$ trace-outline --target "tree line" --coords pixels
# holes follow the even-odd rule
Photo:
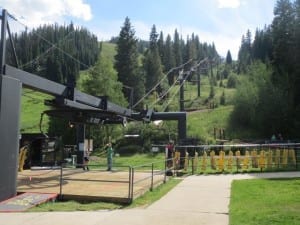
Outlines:
[[[274,17],[272,24],[264,26],[264,29],[257,29],[253,39],[250,31],[243,35],[240,48],[238,55],[238,61],[235,69],[238,74],[244,74],[246,78],[238,90],[235,107],[233,114],[233,123],[244,128],[256,129],[259,135],[269,136],[280,133],[287,138],[299,138],[300,120],[300,68],[299,64],[300,60],[300,0],[293,1],[287,0],[278,0],[274,8]]]
[[[8,63],[18,67],[28,72],[34,73],[48,79],[62,84],[75,83],[78,78],[80,70],[85,70],[94,65],[98,58],[99,52],[99,44],[96,36],[94,35],[85,28],[81,27],[75,27],[72,23],[67,26],[61,26],[57,24],[51,25],[44,25],[34,29],[30,32],[26,30],[20,33],[14,33],[12,38],[16,51],[18,65],[15,65],[13,58],[11,45],[8,45],[8,57],[7,59]]]

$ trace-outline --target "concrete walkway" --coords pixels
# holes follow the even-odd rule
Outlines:
[[[0,225],[68,225],[84,224],[93,225],[154,225],[207,225],[229,225],[228,207],[230,200],[230,188],[232,180],[239,179],[294,177],[300,177],[300,172],[286,172],[284,173],[272,173],[250,174],[198,176],[190,176],[186,178],[170,192],[158,201],[144,209],[134,209],[106,211],[105,210],[88,212],[53,212],[43,213],[0,213]]]

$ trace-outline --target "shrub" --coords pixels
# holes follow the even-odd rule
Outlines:
[[[233,74],[230,74],[228,78],[227,84],[227,88],[236,88],[236,87],[238,83],[238,79],[237,75]]]

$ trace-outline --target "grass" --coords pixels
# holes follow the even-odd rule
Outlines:
[[[41,212],[62,211],[86,211],[105,210],[110,210],[122,208],[124,206],[118,204],[102,202],[86,202],[68,201],[64,201],[60,202],[59,201],[55,202],[49,202],[39,205],[28,210],[28,212]]]
[[[221,106],[213,110],[209,110],[200,112],[196,112],[188,114],[188,120],[187,129],[189,133],[189,135],[199,137],[207,143],[212,143],[214,140],[214,128],[225,128],[225,133],[228,126],[228,121],[230,114],[233,110],[233,106]]]
[[[182,181],[179,179],[170,179],[170,180],[156,188],[153,191],[145,193],[144,195],[136,199],[129,205],[125,205],[103,202],[79,202],[75,201],[55,202],[48,202],[32,208],[27,211],[29,212],[39,212],[62,211],[84,211],[107,210],[111,210],[125,208],[145,207],[153,203],[158,200],[167,193],[179,183]]]
[[[216,86],[214,87],[215,95],[213,99],[209,99],[210,87],[209,80],[207,76],[202,76],[201,81],[201,95],[199,98],[197,95],[197,85],[187,82],[184,85],[185,93],[184,91],[185,99],[185,108],[187,111],[194,110],[203,110],[201,111],[193,112],[188,114],[187,119],[187,126],[188,136],[197,137],[203,142],[209,144],[215,142],[214,133],[214,128],[225,128],[227,138],[234,137],[235,139],[238,135],[235,134],[235,130],[229,129],[230,117],[231,113],[233,110],[234,96],[237,89],[223,88],[225,87]],[[164,108],[166,104],[170,102],[169,107],[169,111],[174,111],[179,110],[179,94],[178,92],[172,100],[171,96],[174,96],[179,87],[178,84],[170,93],[170,97],[163,102],[165,103],[156,104],[154,107],[161,111]],[[225,106],[220,105],[220,98],[224,90],[225,96]],[[215,102],[213,103],[218,106],[213,109],[209,109],[209,103]],[[155,102],[155,97],[149,100],[149,102]]]
[[[116,54],[117,53],[116,48],[116,44],[112,43],[104,42],[102,42],[102,52],[106,58],[109,58],[113,63],[114,61],[114,57]]]
[[[44,100],[47,99],[51,99],[51,96],[35,91],[33,91],[25,88],[22,90],[21,111],[21,132],[28,133],[40,133],[40,126],[39,128],[41,113],[44,111],[49,109],[50,107],[44,105]],[[48,124],[49,120],[47,116],[44,116],[42,126],[42,130],[46,132],[48,128]]]
[[[244,180],[239,180],[233,181],[231,189],[230,216],[230,225],[241,225],[239,224],[248,225],[270,225],[268,224],[277,225],[298,225],[300,220],[300,178],[296,178],[294,179],[266,179]]]
[[[123,156],[116,157],[116,155],[113,159],[113,169],[118,170],[127,170],[129,166],[134,167],[136,167],[135,170],[147,170],[151,169],[151,163],[153,163],[153,169],[156,170],[161,170],[165,168],[165,162],[164,164],[165,157],[164,153],[159,153],[155,154],[149,153],[147,154],[138,154]],[[107,161],[106,156],[98,152],[92,154],[91,158],[89,165],[91,169],[96,168],[106,168],[107,164]]]

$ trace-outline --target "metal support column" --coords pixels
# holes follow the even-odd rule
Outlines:
[[[152,118],[150,119],[155,120],[177,120],[178,122],[178,136],[179,140],[186,139],[186,112],[153,112]]]
[[[77,124],[76,127],[76,135],[77,151],[77,164],[81,165],[82,163],[83,165],[84,149],[85,133],[85,124]]]
[[[19,120],[21,97],[21,93],[22,85],[20,81],[16,79],[5,76],[6,50],[7,17],[7,11],[3,9],[2,13],[0,53],[0,144],[0,157],[1,161],[0,166],[0,201],[7,199],[16,195],[17,183],[18,158],[19,148]]]
[[[19,139],[20,135],[19,130],[19,121],[21,98],[21,91],[22,87],[21,83],[17,80],[3,75],[0,75],[1,84],[0,89],[0,96],[1,100],[0,105],[0,157],[1,161],[0,166],[0,201],[10,198],[16,195],[17,183],[18,157],[19,149]]]

